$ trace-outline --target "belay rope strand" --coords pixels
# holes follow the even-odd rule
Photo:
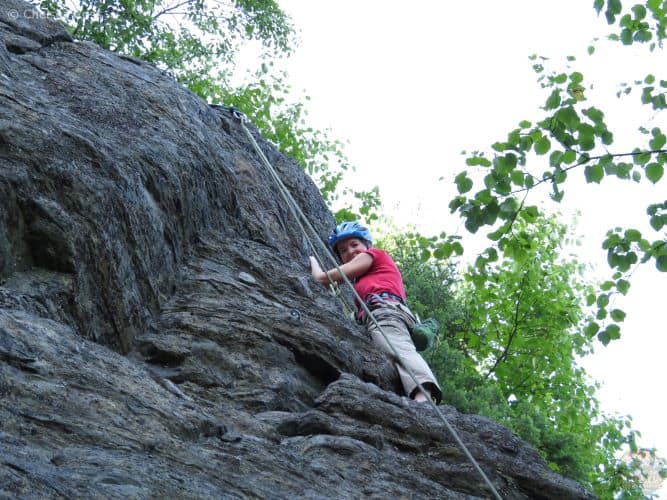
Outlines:
[[[496,499],[502,500],[496,489],[467,448],[456,431],[450,424],[444,415],[415,376],[411,369],[405,365],[402,359],[382,329],[372,312],[357,293],[352,283],[342,271],[336,259],[326,245],[322,242],[317,233],[292,196],[248,129],[245,123],[247,119],[239,110],[225,106],[213,106],[231,111],[233,116],[239,121],[246,135],[276,184],[289,209],[303,233],[321,267],[326,269],[316,250],[316,247],[308,234],[307,229],[335,267],[345,283],[349,286],[358,302],[381,334],[391,350],[394,357],[406,371],[419,390],[423,394],[454,439],[482,478]],[[345,306],[349,308],[341,293],[337,294]]]

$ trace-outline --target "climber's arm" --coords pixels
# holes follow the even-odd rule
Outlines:
[[[363,275],[370,269],[373,259],[371,255],[367,253],[361,253],[348,262],[338,267],[349,279],[353,279]],[[314,257],[310,257],[311,265],[311,273],[314,279],[320,283],[325,284],[329,284],[330,280],[339,283],[344,281],[337,268],[333,268],[325,272],[321,268],[317,261]]]

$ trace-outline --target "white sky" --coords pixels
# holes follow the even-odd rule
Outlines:
[[[358,168],[357,187],[380,186],[385,212],[402,224],[415,224],[425,234],[458,233],[474,246],[455,216],[450,215],[447,204],[455,193],[452,177],[465,168],[461,150],[487,149],[524,119],[536,119],[547,95],[539,86],[527,56],[535,53],[553,58],[554,69],[565,69],[567,54],[578,57],[571,68],[582,72],[595,89],[585,91],[589,103],[603,110],[616,139],[611,152],[622,152],[639,124],[667,127],[661,114],[647,122],[635,114],[639,96],[632,97],[625,103],[615,98],[616,85],[664,69],[664,53],[647,58],[647,48],[637,50],[601,42],[592,58],[585,51],[594,36],[602,38],[609,31],[603,18],[597,19],[590,0],[528,0],[467,2],[366,0],[328,2],[308,0],[279,0],[280,5],[290,14],[300,32],[301,46],[286,65],[293,86],[311,96],[309,123],[319,128],[331,128],[331,137],[348,141],[347,155]],[[667,432],[664,428],[662,384],[665,380],[665,321],[661,316],[667,277],[652,267],[636,271],[629,297],[617,301],[615,305],[628,313],[621,340],[597,349],[594,358],[584,364],[591,375],[604,385],[598,396],[607,411],[633,415],[633,426],[643,432],[642,446],[655,446],[667,456]],[[665,182],[645,187],[604,180],[600,187],[578,182],[582,189],[565,186],[565,205],[558,208],[567,213],[582,211],[577,233],[584,235],[579,260],[596,264],[602,277],[609,275],[600,245],[607,228],[625,224],[644,227],[646,203],[665,200]],[[635,202],[627,201],[630,188]],[[583,178],[583,171],[573,175]]]

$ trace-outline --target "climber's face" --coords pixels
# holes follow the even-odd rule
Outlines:
[[[337,243],[336,248],[342,262],[344,264],[352,260],[356,256],[366,251],[368,247],[363,240],[355,237],[351,237],[343,240]]]

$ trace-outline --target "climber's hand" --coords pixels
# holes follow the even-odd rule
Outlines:
[[[328,278],[325,272],[321,268],[321,267],[317,261],[313,256],[310,256],[311,272],[314,279],[320,283],[325,284],[329,282]]]

